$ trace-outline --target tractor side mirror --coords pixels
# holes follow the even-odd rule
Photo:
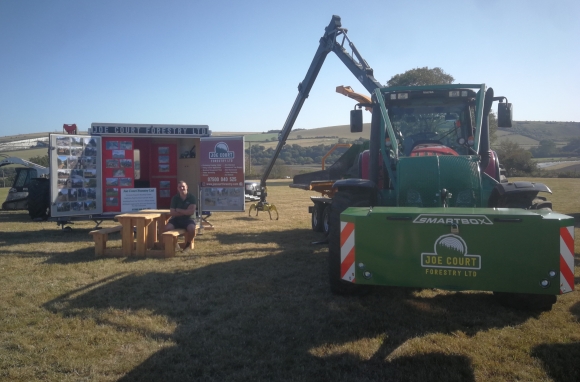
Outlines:
[[[498,103],[498,118],[497,116],[498,127],[503,128],[512,128],[512,116],[513,111],[511,103],[505,103],[501,102],[503,103]]]
[[[363,131],[363,110],[361,109],[350,110],[350,132],[353,133],[358,133]]]

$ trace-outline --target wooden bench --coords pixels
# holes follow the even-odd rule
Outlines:
[[[174,229],[162,233],[161,235],[162,241],[164,248],[165,257],[174,257],[176,253],[175,252],[177,244],[182,248],[185,248],[185,243],[178,244],[178,236],[183,236],[187,231],[184,229]],[[190,246],[192,250],[194,247],[194,240],[192,240]]]
[[[107,240],[110,233],[121,232],[123,226],[119,225],[118,226],[96,230],[89,232],[92,236],[95,243],[95,254],[97,257],[105,255],[106,247]]]

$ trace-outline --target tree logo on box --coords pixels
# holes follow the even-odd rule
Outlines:
[[[433,253],[421,253],[421,266],[427,268],[465,269],[476,270],[481,270],[481,256],[478,255],[468,254],[466,242],[459,236],[451,234],[441,236],[435,241]]]
[[[220,142],[215,145],[214,150],[213,152],[209,151],[209,159],[234,159],[235,155],[235,151],[230,151],[228,145],[224,142]]]

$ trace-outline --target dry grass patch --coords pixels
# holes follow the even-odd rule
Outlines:
[[[257,219],[244,213],[217,213],[209,219],[217,228],[197,237],[195,254],[166,260],[94,259],[90,232],[93,222],[76,223],[71,234],[58,230],[53,222],[32,223],[24,213],[0,213],[0,327],[0,380],[114,381],[202,380],[231,381],[313,380],[360,381],[396,380],[417,381],[512,381],[578,381],[580,374],[576,361],[580,355],[580,298],[577,291],[561,297],[551,312],[535,313],[516,311],[497,305],[489,293],[475,292],[456,293],[430,289],[378,288],[366,297],[344,298],[331,295],[326,281],[326,246],[310,244],[323,238],[310,231],[309,192],[287,188],[288,182],[269,182],[269,201],[277,206],[281,217],[277,222],[261,212]],[[552,198],[556,210],[579,216],[578,179],[544,179],[555,192]],[[576,258],[580,252],[580,239],[576,244]],[[112,240],[112,246],[120,246],[120,240]]]

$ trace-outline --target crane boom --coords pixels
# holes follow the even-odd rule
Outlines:
[[[265,191],[266,187],[266,182],[275,163],[291,131],[305,101],[316,79],[328,53],[334,52],[368,91],[371,95],[375,89],[383,86],[373,77],[373,70],[362,57],[354,45],[347,37],[347,29],[342,28],[340,16],[333,15],[331,20],[319,42],[319,46],[316,52],[308,70],[303,80],[298,86],[298,94],[282,129],[278,137],[278,143],[273,156],[262,176],[260,185],[261,189],[261,198],[260,203],[265,203],[267,194]],[[352,55],[348,53],[344,46],[346,41],[353,53]],[[342,36],[340,43],[338,41],[340,36]]]
[[[366,104],[371,104],[371,99],[369,96],[359,93],[355,92],[350,86],[342,86],[342,85],[336,87],[336,92],[344,95],[350,98],[355,100],[359,103]],[[367,111],[372,111],[372,107],[368,106],[364,106]]]

